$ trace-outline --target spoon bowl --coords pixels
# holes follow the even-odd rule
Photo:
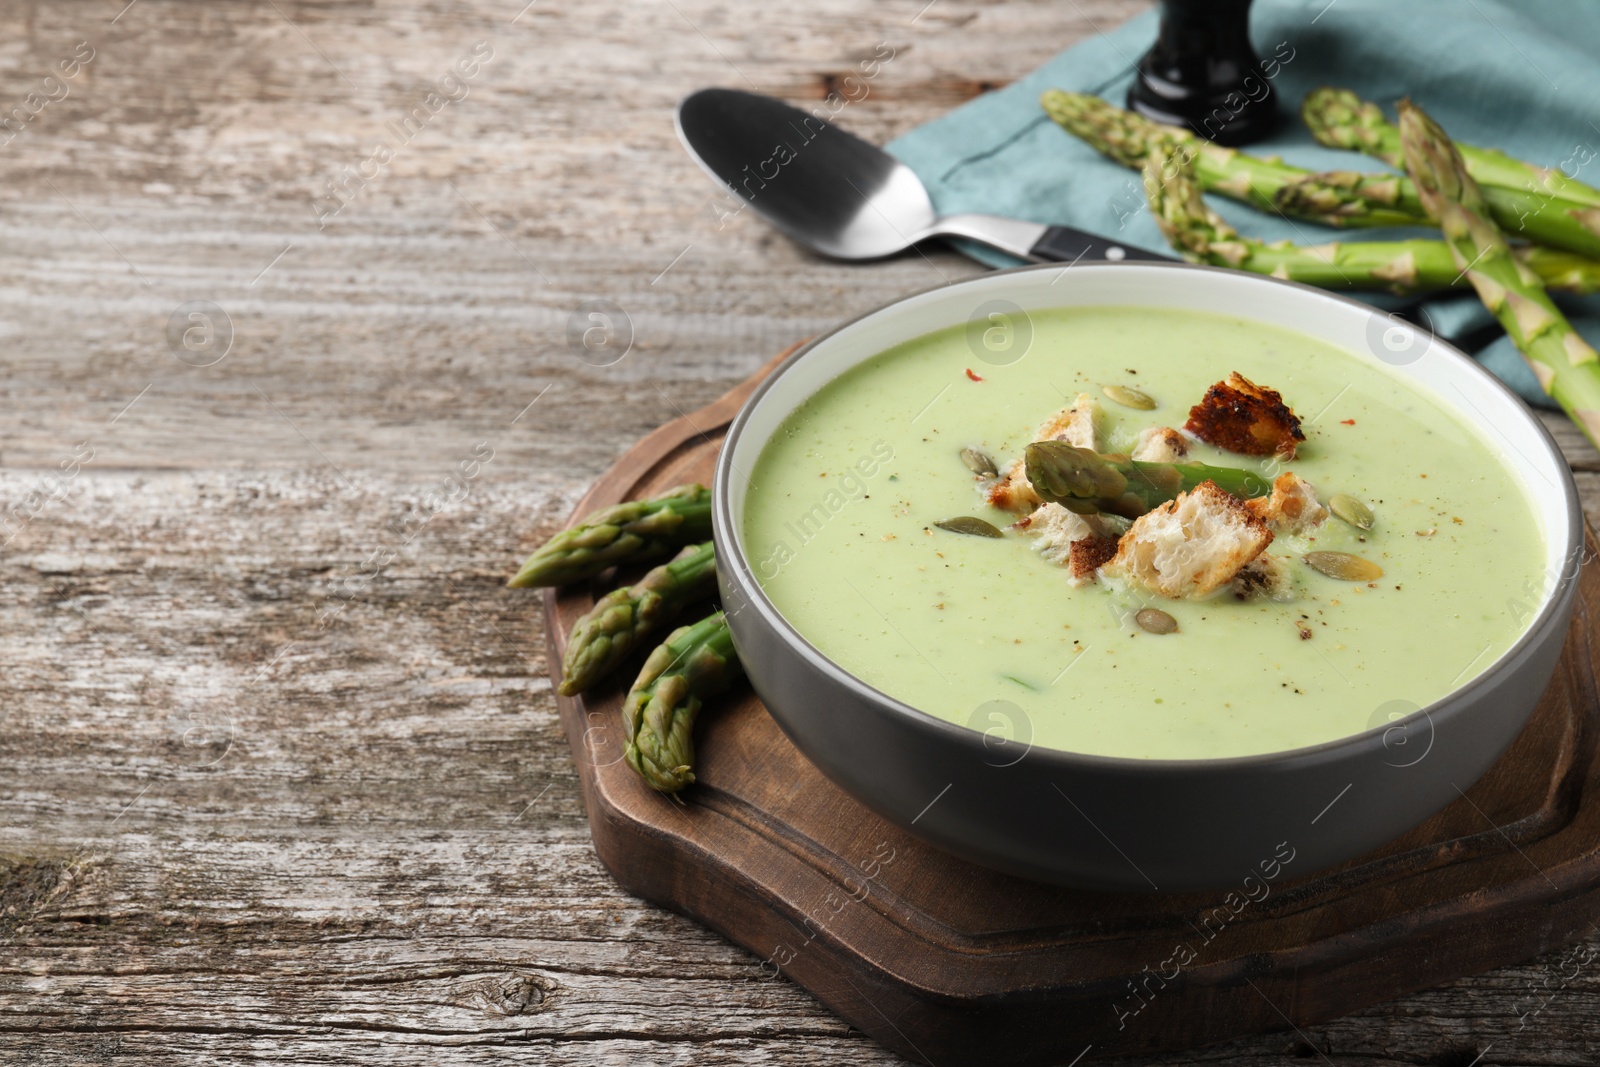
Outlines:
[[[1081,259],[1169,259],[1070,228],[980,214],[939,215],[923,183],[911,169],[881,149],[809,113],[767,96],[713,87],[692,93],[679,104],[675,120],[680,140],[708,174],[791,239],[826,256],[847,260],[877,259],[896,254],[931,236],[950,236],[974,239],[1024,260],[1076,262]]]

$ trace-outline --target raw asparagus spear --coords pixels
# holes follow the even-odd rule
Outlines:
[[[1419,189],[1429,212],[1435,216],[1459,266],[1488,309],[1497,316],[1548,394],[1556,400],[1593,443],[1600,447],[1600,355],[1581,337],[1551,301],[1537,275],[1512,257],[1504,236],[1490,219],[1482,192],[1447,135],[1428,115],[1407,100],[1399,104],[1399,130],[1405,165]]]
[[[704,699],[724,691],[742,672],[723,613],[719,611],[693,624],[676,630],[651,653],[624,703],[625,758],[652,789],[673,794],[694,781],[692,729]]]
[[[1302,104],[1302,117],[1315,138],[1324,145],[1363,152],[1403,170],[1404,164],[1399,128],[1387,121],[1379,107],[1348,90],[1326,87],[1308,93]],[[1600,190],[1553,170],[1520,161],[1500,151],[1457,143],[1456,147],[1468,171],[1486,195],[1490,186],[1545,193],[1583,207],[1600,208]]]
[[[1379,159],[1398,169],[1404,169],[1398,128],[1389,123],[1377,105],[1363,100],[1352,91],[1331,87],[1323,87],[1310,91],[1302,101],[1301,118],[1316,140],[1325,146],[1361,152]]]
[[[1376,175],[1337,171],[1311,174],[1282,184],[1274,195],[1275,205],[1286,215],[1326,222],[1347,216],[1364,218],[1376,203],[1425,214],[1412,182],[1395,175]],[[1485,185],[1480,187],[1489,213],[1505,232],[1515,237],[1592,257],[1600,257],[1600,209],[1587,208],[1531,190]]]
[[[693,484],[674,488],[659,498],[621,503],[586,516],[580,524],[559,533],[528,557],[517,574],[507,584],[512,587],[558,586],[588,578],[624,562],[642,562],[661,558],[683,545],[704,541],[711,536],[710,492],[702,485]]]
[[[1373,174],[1349,171],[1332,171],[1319,173],[1307,173],[1281,185],[1274,195],[1274,206],[1284,214],[1321,221],[1350,217],[1361,218],[1376,204],[1392,207],[1406,214],[1405,225],[1425,224],[1425,213],[1412,183],[1403,176],[1392,174]]]
[[[1273,160],[1254,157],[1217,145],[1180,128],[1158,124],[1090,95],[1050,90],[1040,98],[1046,111],[1063,127],[1115,161],[1140,170],[1151,151],[1177,145],[1191,158],[1195,176],[1204,190],[1218,193],[1260,209],[1340,228],[1364,228],[1400,225],[1427,225],[1429,221],[1412,181],[1399,175],[1338,173],[1317,174]],[[1600,259],[1600,209],[1583,208],[1530,188],[1491,186],[1485,192],[1492,215],[1507,231],[1521,238]]]
[[[1457,144],[1456,148],[1469,174],[1477,183],[1489,213],[1506,235],[1600,258],[1600,190],[1553,170],[1529,164],[1496,150]],[[1302,115],[1313,136],[1325,145],[1363,152],[1403,169],[1400,130],[1386,120],[1380,108],[1347,90],[1326,87],[1309,92],[1302,105]],[[1302,194],[1289,190],[1280,191],[1280,206],[1289,213],[1307,196],[1317,196],[1325,174],[1306,179],[1307,190]]]
[[[1540,277],[1546,288],[1580,294],[1592,293],[1600,289],[1600,261],[1558,250],[1537,246],[1517,246],[1512,250],[1515,257]]]
[[[1060,441],[1040,441],[1027,446],[1024,456],[1026,477],[1041,498],[1080,513],[1106,512],[1134,518],[1208,480],[1225,491],[1245,499],[1270,493],[1270,481],[1254,471],[1197,464],[1172,464],[1135,461],[1118,454],[1101,454]]]
[[[1195,175],[1202,187],[1268,212],[1278,213],[1274,198],[1286,184],[1308,177],[1310,172],[1275,160],[1255,157],[1217,145],[1181,128],[1157,123],[1088,94],[1049,90],[1040,97],[1043,108],[1059,125],[1117,163],[1139,171],[1155,150],[1180,145],[1191,159]],[[1330,225],[1345,227],[1425,224],[1425,216],[1408,181],[1396,176],[1373,176],[1396,183],[1388,202],[1342,203],[1336,213],[1316,211],[1306,217]]]
[[[1181,150],[1169,148],[1167,156],[1154,155],[1145,168],[1144,182],[1152,214],[1171,245],[1191,261],[1236,268],[1331,289],[1384,290],[1400,293],[1441,289],[1466,283],[1446,242],[1425,239],[1391,242],[1330,243],[1317,246],[1267,243],[1240,235],[1206,204],[1194,174]],[[1537,273],[1547,286],[1579,293],[1600,291],[1600,261],[1553,249],[1530,245],[1513,253]]]
[[[639,641],[675,617],[686,604],[711,595],[717,586],[713,543],[709,541],[685,548],[671,561],[651,570],[635,584],[607,594],[573,625],[563,662],[560,693],[569,696],[580,693],[624,661]]]

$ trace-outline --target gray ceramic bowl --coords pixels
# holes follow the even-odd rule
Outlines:
[[[1516,397],[1460,352],[1365,305],[1304,286],[1231,271],[1182,265],[1120,263],[1033,267],[991,274],[909,297],[839,327],[792,355],[752,396],[730,429],[716,470],[714,512],[721,589],[736,646],[757,692],[796,747],[838,785],[885,818],[959,857],[1012,873],[1075,887],[1134,891],[1238,888],[1249,875],[1275,874],[1287,854],[1295,877],[1358,856],[1405,832],[1453,800],[1484,773],[1521,730],[1552,675],[1570,618],[1582,545],[1581,513],[1569,470],[1552,440]],[[1398,371],[1464,420],[1492,424],[1503,459],[1530,490],[1548,550],[1548,577],[1529,630],[1498,662],[1444,699],[1405,718],[1341,740],[1280,753],[1214,760],[1139,760],[995,743],[995,738],[917,710],[868,686],[826,658],[785,620],[763,593],[742,542],[745,478],[770,435],[798,404],[847,368],[907,339],[963,322],[992,300],[1027,310],[1080,305],[1156,305],[1224,313],[1301,331]]]

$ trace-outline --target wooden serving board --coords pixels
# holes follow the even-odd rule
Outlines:
[[[1343,867],[1273,884],[1264,899],[1218,893],[1122,895],[1071,891],[1006,876],[957,860],[879,819],[830,783],[795,750],[745,684],[707,707],[697,728],[699,781],[677,802],[647,789],[622,760],[619,714],[625,679],[559,705],[581,780],[596,852],[622,885],[637,895],[697,919],[753,952],[752,978],[784,976],[802,985],[849,1023],[913,1060],[935,1064],[1032,1065],[1181,1048],[1331,1019],[1375,1002],[1532,957],[1585,935],[1600,921],[1600,737],[1595,665],[1600,652],[1600,568],[1587,566],[1561,665],[1527,729],[1492,770],[1460,800],[1401,839]],[[576,513],[690,481],[709,482],[722,432],[775,360],[720,400],[647,436],[595,484]],[[588,590],[569,590],[545,599],[555,672],[573,621],[594,603]]]

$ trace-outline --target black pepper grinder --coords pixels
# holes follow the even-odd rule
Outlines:
[[[1137,77],[1127,96],[1130,109],[1155,121],[1186,127],[1211,140],[1226,145],[1246,144],[1269,134],[1279,120],[1272,77],[1279,63],[1264,65],[1251,45],[1248,30],[1250,0],[1161,0],[1162,15],[1156,43],[1137,63]]]

